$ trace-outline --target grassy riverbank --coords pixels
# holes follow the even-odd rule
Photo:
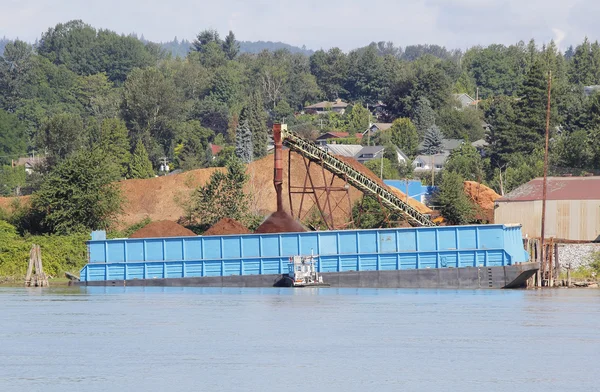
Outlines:
[[[4,221],[0,221],[0,283],[13,283],[21,281],[25,276],[29,259],[29,253],[32,244],[40,244],[44,269],[47,274],[55,278],[64,278],[64,272],[78,273],[81,268],[85,265],[87,252],[85,242],[89,236],[85,234],[77,234],[65,236],[52,235],[38,236],[20,236],[16,231],[15,227]]]

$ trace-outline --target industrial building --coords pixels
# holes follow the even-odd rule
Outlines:
[[[600,176],[594,177],[548,177],[547,187],[545,237],[564,240],[583,241],[600,241]],[[543,185],[543,178],[537,178],[514,190],[496,201],[494,217],[496,224],[521,223],[523,235],[530,237],[541,237],[541,228]]]

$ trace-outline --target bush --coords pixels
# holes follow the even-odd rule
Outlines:
[[[40,245],[44,270],[49,275],[55,277],[61,277],[66,271],[77,274],[87,261],[87,251],[85,242],[88,238],[88,234],[78,234],[66,236],[31,236],[23,237],[18,234],[16,228],[7,222],[0,220],[0,280],[14,280],[23,279],[26,273],[29,258],[29,254],[32,244]]]

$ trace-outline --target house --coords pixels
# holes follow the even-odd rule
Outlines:
[[[363,137],[372,136],[376,133],[380,131],[384,131],[390,129],[392,125],[392,123],[374,123],[369,126],[369,128],[362,133]]]
[[[31,174],[35,171],[35,167],[40,165],[44,162],[45,158],[43,157],[22,157],[17,160],[13,162],[13,166],[25,166],[25,171],[27,174]]]
[[[326,133],[317,137],[316,142],[317,144],[322,146],[327,144],[331,141],[335,141],[335,139],[345,139],[354,138],[360,141],[364,135],[358,133],[352,136],[347,132],[326,132]]]
[[[381,159],[385,150],[385,146],[365,146],[353,144],[325,144],[321,148],[334,155],[354,158],[359,162],[363,164],[374,159]],[[398,162],[408,162],[408,158],[401,150],[396,147]]]
[[[461,106],[456,109],[464,109],[468,107],[475,107],[479,101],[478,101],[474,99],[466,93],[461,93],[463,94],[453,94],[453,97],[459,102]]]
[[[443,169],[448,158],[450,153],[446,151],[442,152],[444,153],[433,155],[419,155],[413,160],[412,164],[414,168],[415,173],[423,172],[428,171],[429,173],[432,169],[432,164],[434,167],[434,171],[438,172]]]
[[[548,177],[547,182],[545,225],[545,237],[565,240],[582,241],[600,241],[600,175],[590,177]],[[498,224],[509,224],[520,223],[522,227],[522,234],[530,237],[537,238],[541,237],[541,225],[543,186],[543,178],[536,178],[521,186],[506,195],[495,201],[494,221]]]
[[[381,159],[385,151],[385,146],[364,146],[354,157],[358,162],[364,164],[369,161],[375,159]],[[397,158],[399,163],[406,163],[410,160],[408,158],[401,150],[396,147]]]
[[[303,108],[307,111],[314,111],[319,114],[320,113],[325,113],[331,111],[341,114],[345,114],[345,109],[350,105],[344,102],[340,99],[335,99],[337,100],[333,102],[325,101],[310,105]]]

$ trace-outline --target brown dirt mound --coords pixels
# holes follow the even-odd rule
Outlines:
[[[17,197],[0,197],[0,208],[1,208],[10,213],[13,212],[13,208],[16,204],[22,207],[28,207],[30,202],[30,196],[21,196]]]
[[[129,238],[144,238],[167,237],[194,236],[196,236],[196,234],[190,230],[174,222],[170,221],[156,221],[158,222],[153,222],[145,226],[132,234]]]
[[[252,232],[239,222],[233,219],[229,218],[223,218],[216,223],[205,232],[204,231],[203,236],[218,235],[243,234],[248,234]]]
[[[303,226],[288,214],[283,211],[277,211],[272,214],[256,229],[255,233],[273,233],[296,232],[304,232],[306,231]]]

